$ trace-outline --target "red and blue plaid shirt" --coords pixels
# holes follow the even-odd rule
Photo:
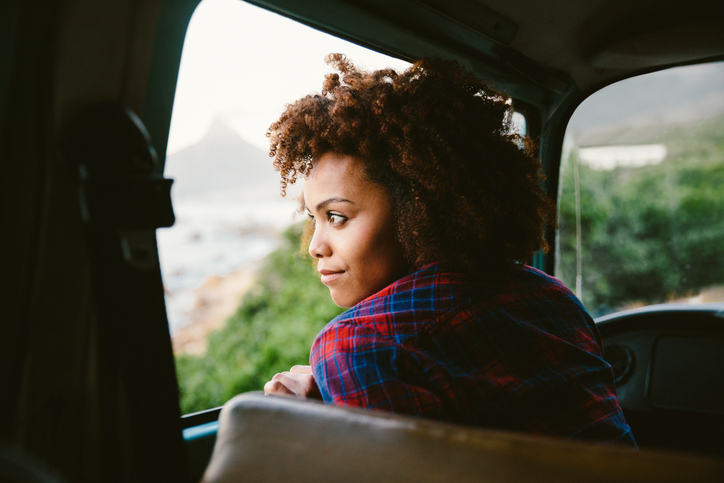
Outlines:
[[[406,276],[337,317],[326,326],[313,343],[310,359],[315,378],[325,403],[384,410],[465,424],[574,438],[581,438],[636,446],[616,398],[612,370],[602,358],[600,337],[594,323],[577,298],[558,280],[528,266],[522,266],[504,284],[474,280],[467,274],[444,272],[438,264],[432,264]]]

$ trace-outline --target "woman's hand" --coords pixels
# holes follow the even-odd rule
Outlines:
[[[266,395],[281,395],[321,399],[321,395],[309,365],[295,365],[288,371],[276,374],[271,381],[267,382],[264,387],[264,391]]]

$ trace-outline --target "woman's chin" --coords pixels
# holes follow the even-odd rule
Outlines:
[[[357,304],[361,299],[357,300],[349,294],[341,291],[330,288],[330,294],[333,301],[336,305],[342,308],[350,308]]]

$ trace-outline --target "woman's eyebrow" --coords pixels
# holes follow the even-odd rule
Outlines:
[[[333,203],[340,203],[344,202],[354,204],[354,202],[344,198],[334,197],[323,201],[317,204],[316,209],[316,211],[320,211],[324,209],[328,204]]]

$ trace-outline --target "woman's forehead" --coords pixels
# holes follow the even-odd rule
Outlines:
[[[364,166],[362,161],[352,156],[329,153],[320,157],[315,163],[303,185],[303,202],[305,207],[310,210],[314,209],[319,204],[329,200],[344,201],[356,204],[366,201],[370,201],[386,193],[382,187],[369,181],[364,172]]]
[[[303,188],[305,199],[309,196],[313,197],[330,195],[333,192],[340,192],[336,195],[341,196],[343,193],[354,192],[365,186],[367,182],[362,173],[363,168],[360,162],[354,158],[349,156],[341,156],[333,154],[327,154],[320,157],[314,164],[309,174],[305,180]]]
[[[310,180],[321,177],[325,178],[334,177],[340,177],[351,178],[359,175],[363,170],[363,162],[354,156],[338,154],[330,152],[322,155],[314,162],[306,180]]]

